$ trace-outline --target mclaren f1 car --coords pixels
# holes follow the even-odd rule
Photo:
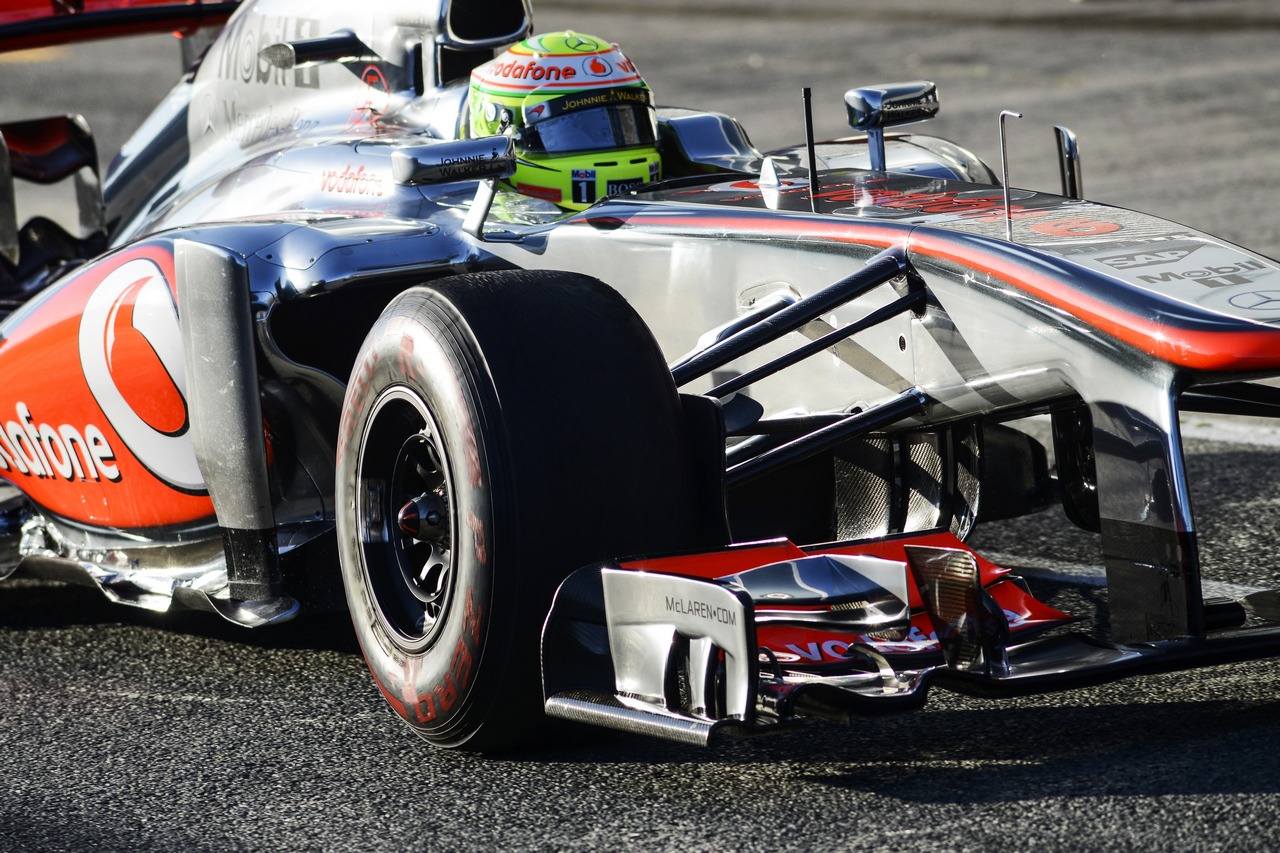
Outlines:
[[[100,179],[93,133],[77,115],[0,123],[0,473],[10,486],[0,514],[4,576],[16,572],[92,585],[122,605],[205,610],[250,628],[345,605],[377,688],[412,729],[437,746],[488,749],[515,744],[543,715],[705,744],[718,732],[754,735],[812,717],[843,721],[922,706],[931,687],[1003,697],[1280,652],[1276,595],[1206,597],[1178,420],[1188,410],[1276,415],[1280,330],[1280,265],[1183,225],[1084,199],[1074,135],[1060,128],[1061,193],[1019,190],[974,154],[941,138],[899,130],[939,111],[938,89],[928,81],[859,86],[844,96],[853,135],[761,153],[730,115],[657,106],[618,47],[580,33],[536,38],[526,0],[308,0],[85,0],[72,6],[24,0],[0,10],[0,49],[162,29],[193,33],[189,68]],[[965,543],[978,527],[1056,505],[1101,544],[1109,617],[1089,631]],[[24,216],[12,188],[75,186],[79,221]],[[570,139],[574,161],[557,173],[545,156]]]

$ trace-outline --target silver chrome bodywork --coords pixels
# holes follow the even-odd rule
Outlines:
[[[642,564],[583,568],[564,583],[544,633],[548,711],[703,742],[717,729],[763,730],[807,714],[839,719],[881,706],[918,706],[931,683],[994,693],[1044,689],[1069,670],[1083,681],[1274,652],[1280,633],[1273,624],[1247,637],[1209,632],[1178,417],[1185,408],[1231,405],[1274,413],[1280,399],[1250,382],[1280,376],[1280,303],[1255,297],[1280,290],[1278,263],[1172,222],[1083,200],[1075,137],[1061,129],[1062,196],[1017,189],[970,153],[941,139],[885,133],[938,112],[937,89],[923,81],[850,90],[844,103],[860,136],[761,153],[728,115],[670,108],[657,114],[666,179],[573,213],[541,208],[495,184],[515,166],[511,140],[463,138],[467,72],[532,29],[524,0],[497,3],[492,16],[452,2],[247,2],[132,142],[85,214],[108,248],[96,261],[107,265],[138,244],[173,254],[185,336],[183,382],[198,426],[175,440],[196,461],[215,516],[179,529],[106,529],[30,507],[16,557],[34,571],[77,573],[130,604],[202,606],[249,625],[285,619],[299,609],[290,575],[333,541],[335,429],[355,351],[380,309],[402,290],[460,272],[514,268],[586,272],[616,288],[649,324],[683,392],[715,398],[731,439],[726,466],[707,479],[731,498],[750,482],[838,450],[860,495],[832,533],[868,541],[943,531],[962,539],[982,516],[984,495],[1005,486],[983,478],[984,453],[1002,421],[1034,413],[1052,418],[1058,480],[1075,521],[1099,532],[1108,577],[1112,643],[1099,647],[1071,637],[1016,646],[972,554],[957,548],[908,549],[901,560],[820,552],[715,577],[688,577]],[[780,624],[890,635],[909,625],[913,585],[938,631],[941,663],[896,665],[874,650],[834,675],[761,664],[756,630]],[[746,578],[792,572],[813,598],[775,587],[817,616],[780,609]],[[263,434],[268,406],[289,435],[289,463],[272,466]],[[0,254],[15,262],[15,219],[0,215]],[[837,567],[815,588],[800,563],[811,557]],[[36,289],[80,274],[71,264],[30,283]],[[853,587],[869,597],[830,604]],[[11,166],[0,147],[0,181]]]

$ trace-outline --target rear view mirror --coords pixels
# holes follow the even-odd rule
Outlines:
[[[514,146],[510,136],[494,136],[434,143],[396,150],[392,155],[392,175],[398,183],[409,185],[506,178],[514,174],[516,166]]]
[[[883,128],[922,121],[935,117],[940,106],[935,84],[928,81],[914,81],[870,86],[852,89],[845,93],[845,102],[851,127],[867,133],[873,171],[885,171]]]

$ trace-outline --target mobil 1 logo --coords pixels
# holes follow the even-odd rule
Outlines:
[[[1176,290],[1185,284],[1205,288],[1221,288],[1250,284],[1265,276],[1273,275],[1276,271],[1262,260],[1231,247],[1206,240],[1183,238],[1116,242],[1101,246],[1062,247],[1059,252],[1079,262],[1148,288]]]
[[[596,199],[596,169],[573,169],[571,175],[572,201],[576,204],[593,204]]]

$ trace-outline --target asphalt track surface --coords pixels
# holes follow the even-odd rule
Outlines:
[[[344,619],[305,619],[272,631],[243,632],[197,615],[156,616],[112,608],[90,590],[13,580],[0,585],[0,850],[830,849],[891,850],[1113,849],[1268,850],[1280,845],[1280,665],[1270,661],[1138,679],[1098,688],[998,703],[937,692],[923,713],[867,721],[852,731],[820,723],[766,739],[726,742],[707,751],[623,736],[583,737],[503,760],[434,752],[407,733],[375,694]],[[923,78],[939,83],[943,114],[930,129],[999,162],[995,116],[1004,108],[1027,114],[1010,128],[1011,183],[1043,190],[1058,186],[1049,126],[1064,123],[1081,135],[1088,197],[1157,213],[1278,257],[1280,164],[1280,12],[1268,2],[1060,2],[834,0],[613,3],[558,0],[535,9],[539,29],[572,28],[621,41],[665,103],[714,107],[739,116],[762,148],[801,139],[800,87],[812,85],[819,136],[842,133],[842,91],[856,84]],[[0,105],[6,120],[77,108],[97,127],[104,157],[118,148],[143,106],[161,97],[177,66],[177,49],[164,39],[10,56],[0,64]],[[1235,434],[1196,424],[1213,441],[1192,441],[1192,476],[1218,480],[1194,491],[1212,579],[1251,588],[1277,586],[1275,432],[1245,424]],[[1097,543],[1068,529],[1053,512],[979,533],[978,546],[1028,569],[1044,593],[1091,607]]]

